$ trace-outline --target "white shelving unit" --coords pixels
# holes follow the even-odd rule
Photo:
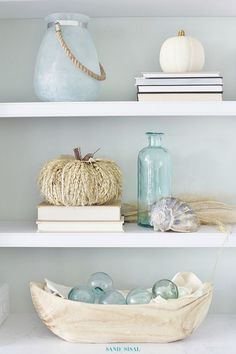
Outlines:
[[[236,315],[210,315],[195,333],[184,341],[164,345],[154,344],[139,344],[96,345],[67,343],[53,335],[41,322],[35,314],[19,314],[12,314],[0,328],[0,354],[40,354],[68,353],[97,354],[108,352],[135,352],[124,348],[139,348],[139,352],[147,354],[214,354],[235,354],[236,320]],[[222,247],[231,248],[236,247],[236,228],[229,234],[222,233],[213,228],[202,226],[198,232],[189,234],[179,233],[156,233],[151,230],[141,228],[134,224],[125,225],[125,233],[37,233],[35,222],[13,222],[0,222],[0,248],[103,248],[107,247],[120,248],[151,248],[155,247],[182,248],[218,248]],[[180,0],[176,3],[172,0],[156,0],[136,1],[134,6],[134,0],[78,0],[39,1],[31,0],[12,0],[8,1],[0,1],[0,19],[28,19],[42,18],[50,13],[57,12],[76,12],[85,13],[92,17],[167,17],[197,17],[236,16],[236,2],[232,0],[219,1],[209,0],[200,0],[196,1]],[[84,117],[129,117],[161,117],[165,116],[174,117],[202,117],[209,116],[236,117],[236,101],[210,102],[152,102],[109,101],[107,102],[24,102],[0,103],[0,118],[4,120],[15,118],[31,118]]]
[[[35,223],[30,222],[6,223],[1,222],[0,225],[0,247],[53,247],[57,248],[68,247],[81,247],[106,248],[110,247],[119,248],[123,247],[127,248],[134,247],[141,248],[162,247],[223,247],[236,247],[236,232],[226,234],[209,227],[202,227],[198,232],[192,233],[176,233],[170,232],[164,233],[158,232],[140,227],[135,224],[129,224],[125,225],[125,232],[121,233],[37,233]]]
[[[231,354],[235,354],[236,315],[210,315],[195,333],[185,340],[167,344],[97,344],[82,344],[65,342],[52,334],[40,321],[36,315],[28,314],[15,314],[10,316],[0,329],[0,353],[3,354],[41,354],[42,352],[46,354],[52,353],[69,354],[102,354],[109,352],[108,348],[113,348],[113,352],[134,352],[134,348],[139,348],[139,353],[156,354],[158,353],[163,354],[220,354],[224,353]],[[133,348],[133,351],[129,350],[126,348]]]
[[[136,1],[135,6],[133,0],[121,0],[117,2],[116,0],[99,0],[99,5],[90,0],[84,0],[76,1],[72,0],[42,1],[29,0],[25,1],[21,0],[12,0],[8,1],[4,1],[1,7],[0,18],[41,18],[53,12],[65,12],[67,11],[85,13],[92,17],[166,17],[207,17],[236,16],[236,5],[233,0],[217,1],[212,0],[204,1],[205,0],[192,1],[190,6],[189,0],[179,0],[175,5],[172,0],[156,0]]]
[[[236,101],[198,102],[173,102],[166,104],[166,102],[146,102],[124,101],[115,101],[113,102],[36,102],[4,103],[0,103],[0,118],[41,117],[89,117],[112,117],[127,116],[131,117],[144,116],[236,116]]]

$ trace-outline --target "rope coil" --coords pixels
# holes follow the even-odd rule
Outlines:
[[[62,48],[67,56],[76,67],[83,72],[94,79],[100,81],[104,81],[106,78],[106,74],[104,69],[101,63],[99,63],[100,70],[100,74],[96,74],[96,73],[89,69],[78,60],[72,52],[71,50],[66,43],[63,36],[60,24],[61,23],[57,22],[55,24],[55,28],[56,36]]]

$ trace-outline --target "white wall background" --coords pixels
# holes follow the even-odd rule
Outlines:
[[[124,177],[124,199],[130,201],[136,199],[136,160],[138,151],[146,144],[144,135],[145,131],[156,130],[166,133],[165,144],[172,153],[174,170],[173,183],[174,193],[191,192],[213,195],[226,200],[236,201],[236,141],[235,137],[236,117],[141,117],[101,118],[50,118],[0,119],[0,220],[36,220],[36,207],[39,197],[36,185],[37,173],[44,162],[61,154],[70,153],[73,147],[80,145],[86,153],[102,146],[99,156],[113,158],[120,164]],[[206,70],[219,71],[223,74],[225,83],[224,94],[225,99],[232,100],[236,99],[236,46],[232,40],[236,32],[236,18],[116,18],[112,19],[92,19],[89,28],[98,49],[100,59],[106,69],[108,78],[103,87],[100,100],[135,100],[134,77],[139,75],[141,71],[159,71],[158,57],[160,47],[164,39],[176,33],[181,27],[188,33],[200,39],[205,46],[206,56]],[[89,249],[0,249],[0,279],[11,283],[12,311],[27,311],[32,308],[28,288],[28,282],[33,279],[51,278],[56,281],[73,284],[83,281],[92,271],[103,270],[112,273],[118,287],[129,287],[137,285],[149,286],[159,277],[170,277],[179,270],[192,270],[205,280],[211,279],[211,274],[218,250],[196,249],[179,250],[175,249],[118,250],[108,249],[101,250]],[[33,89],[32,81],[35,60],[38,48],[45,29],[45,22],[38,20],[0,20],[0,101],[36,101]],[[218,266],[215,281],[216,292],[212,308],[213,312],[236,312],[236,278],[233,273],[236,256],[235,250],[225,250]]]

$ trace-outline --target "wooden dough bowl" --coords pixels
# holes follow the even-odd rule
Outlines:
[[[36,310],[40,318],[51,331],[58,336],[69,342],[90,343],[146,343],[164,343],[171,342],[183,339],[191,334],[201,323],[206,316],[210,306],[212,298],[212,285],[209,283],[203,283],[203,291],[199,297],[188,297],[154,303],[143,305],[112,305],[90,304],[72,301],[58,297],[45,291],[43,283],[36,283],[32,282],[30,285],[32,300]]]

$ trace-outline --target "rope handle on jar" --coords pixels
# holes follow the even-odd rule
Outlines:
[[[61,28],[60,23],[56,22],[55,24],[55,28],[56,36],[59,42],[65,53],[74,65],[80,70],[89,76],[95,79],[95,80],[102,81],[106,79],[106,74],[104,69],[101,63],[99,63],[100,70],[100,74],[97,74],[93,72],[93,71],[89,69],[78,60],[72,52],[71,50],[66,43],[63,36]]]

